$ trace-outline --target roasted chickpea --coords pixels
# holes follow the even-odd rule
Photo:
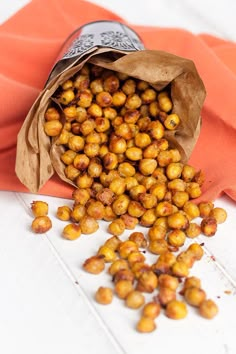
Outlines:
[[[128,260],[122,259],[118,259],[114,261],[110,266],[108,270],[109,274],[113,276],[119,271],[123,269],[129,269],[129,265],[127,261]]]
[[[187,315],[187,308],[185,304],[185,303],[182,302],[177,300],[172,300],[174,301],[169,302],[166,307],[166,311],[165,312],[167,317],[177,320],[185,318]]]
[[[200,213],[200,215],[203,219],[204,218],[209,216],[211,211],[214,207],[214,204],[211,202],[200,202],[198,205]]]
[[[121,154],[125,152],[127,147],[127,144],[125,139],[121,137],[117,136],[115,136],[110,139],[109,150],[114,153],[117,154]]]
[[[63,238],[70,240],[74,240],[79,238],[81,235],[81,229],[80,225],[79,225],[72,223],[67,225],[66,225],[63,230],[62,233]]]
[[[144,303],[145,302],[145,298],[143,294],[139,291],[136,290],[132,290],[127,296],[125,300],[125,302],[126,306],[133,309],[137,309],[141,307]]]
[[[161,110],[165,112],[169,112],[172,108],[172,103],[169,97],[167,92],[166,91],[162,91],[162,92],[158,94],[158,102]]]
[[[174,130],[178,127],[180,123],[180,119],[178,115],[174,113],[168,115],[164,122],[164,127],[165,125],[166,129],[170,130]]]
[[[147,241],[143,233],[141,232],[134,232],[130,234],[129,239],[129,240],[134,242],[135,244],[136,242],[137,247],[145,248],[147,244]]]
[[[167,189],[166,184],[164,183],[157,183],[152,186],[151,185],[150,192],[151,194],[155,196],[156,196],[156,197],[158,201],[162,201],[164,199]]]
[[[137,125],[139,129],[139,131],[144,132],[148,131],[148,128],[151,122],[151,120],[148,116],[144,116],[138,119],[140,120],[137,121]]]
[[[99,201],[93,201],[95,202],[91,202],[87,208],[87,214],[97,220],[102,219],[103,219],[105,212],[105,208],[103,204]]]
[[[58,120],[49,120],[51,121],[46,121],[44,124],[44,128],[45,134],[51,137],[53,137],[57,136],[61,133],[63,126],[63,124]]]
[[[126,110],[124,116],[124,121],[129,124],[135,124],[138,120],[140,116],[140,114],[139,110],[133,109],[135,110]]]
[[[49,121],[60,120],[60,114],[58,110],[54,107],[49,107],[46,111],[44,116],[46,121]]]
[[[87,259],[86,260],[83,264],[83,269],[90,273],[94,274],[98,274],[102,272],[103,271],[105,267],[105,263],[104,258],[103,256],[99,256],[95,255],[97,256],[93,256]]]
[[[127,95],[134,94],[136,89],[136,84],[134,80],[132,79],[127,79],[122,86],[122,91]]]
[[[111,106],[111,105],[113,102],[113,98],[109,92],[102,91],[102,92],[97,93],[96,96],[96,102],[101,108],[102,106],[102,108]]]
[[[65,151],[60,157],[60,159],[67,165],[68,165],[72,164],[76,155],[77,155],[75,151],[69,150]]]
[[[73,209],[70,214],[71,221],[75,223],[79,222],[86,213],[86,209],[84,205],[78,204],[74,206]]]
[[[130,253],[132,252],[136,252],[138,251],[138,247],[136,243],[130,240],[126,240],[128,241],[124,241],[119,244],[118,251],[121,258],[127,259]]]
[[[151,175],[153,173],[157,166],[157,161],[154,159],[141,159],[139,163],[139,171],[145,176]]]
[[[80,127],[80,131],[83,136],[86,136],[90,134],[94,131],[95,127],[95,123],[94,119],[87,119],[81,123]]]
[[[106,221],[114,221],[117,217],[115,213],[113,212],[112,207],[108,205],[109,206],[105,206],[104,214],[104,218],[102,218]]]
[[[128,207],[128,211],[129,215],[134,217],[138,218],[142,216],[146,210],[139,202],[131,200],[129,203]]]
[[[73,162],[74,167],[78,170],[80,171],[84,171],[88,168],[90,161],[90,159],[84,154],[77,154],[74,159]]]
[[[161,309],[160,304],[156,302],[153,301],[153,302],[146,303],[142,310],[142,314],[145,318],[146,317],[154,319],[159,316]]]
[[[116,283],[121,280],[128,280],[132,282],[133,284],[135,277],[132,271],[128,268],[126,269],[121,269],[116,272],[113,278],[114,283]]]
[[[146,192],[146,188],[142,185],[138,184],[129,189],[129,194],[131,198],[132,199],[138,201],[141,194],[144,194]]]
[[[90,176],[85,172],[84,172],[77,177],[75,182],[76,182],[77,187],[82,188],[90,188],[92,186],[93,182],[93,178]]]
[[[205,218],[201,221],[201,230],[204,235],[209,237],[214,236],[217,230],[217,222],[215,218],[210,216]]]
[[[138,322],[136,326],[137,331],[143,333],[149,333],[155,330],[156,329],[156,325],[153,319],[153,318],[148,317],[144,316],[142,316]]]
[[[202,192],[199,184],[195,182],[188,182],[186,188],[186,192],[189,194],[190,198],[199,198],[197,197],[201,196]]]
[[[68,105],[70,102],[74,100],[75,96],[74,92],[72,88],[70,88],[66,90],[61,93],[60,98],[59,97],[60,103],[62,103],[64,105]]]
[[[84,189],[78,188],[74,190],[72,194],[72,197],[76,204],[78,204],[85,205],[90,198],[90,194],[88,189]]]
[[[42,216],[38,216],[32,221],[31,228],[35,233],[44,233],[51,229],[52,225],[51,219],[47,216],[46,215]]]
[[[96,79],[92,81],[91,81],[90,85],[90,89],[93,94],[95,95],[99,93],[103,92],[104,89],[103,86],[102,80],[99,78]]]
[[[185,229],[186,236],[190,238],[194,238],[200,235],[201,231],[201,227],[198,224],[194,223],[190,223],[186,230]]]
[[[104,155],[102,159],[103,161],[104,168],[108,170],[112,170],[116,168],[118,164],[118,160],[117,155],[111,152],[109,152],[105,155]]]
[[[169,288],[165,287],[160,287],[159,292],[157,296],[158,300],[161,305],[161,306],[165,307],[168,303],[174,300],[176,300],[176,292],[173,290]]]
[[[178,162],[171,162],[166,168],[166,174],[169,179],[172,180],[180,177],[182,172],[183,166],[184,165]]]
[[[191,268],[193,266],[196,259],[192,252],[183,251],[179,253],[177,257],[177,261],[183,262],[188,268]]]
[[[176,229],[177,230],[173,230],[168,234],[167,239],[168,243],[173,246],[180,247],[184,245],[186,239],[186,235],[185,234],[182,230]]]
[[[199,288],[200,287],[190,287],[186,289],[184,293],[184,297],[187,303],[192,306],[199,307],[202,302],[206,299],[206,294],[204,290]]]
[[[83,150],[85,143],[84,139],[82,137],[73,135],[69,138],[68,143],[68,145],[69,149],[75,151],[75,152],[79,152],[79,151]]]
[[[112,93],[116,92],[119,88],[119,78],[115,75],[113,74],[109,76],[104,80],[104,90],[109,92]]]
[[[187,215],[190,220],[194,219],[200,216],[200,212],[198,206],[194,203],[190,201],[188,201],[184,204],[183,209],[183,210]]]
[[[110,304],[112,301],[113,297],[113,293],[112,289],[111,289],[107,287],[99,287],[95,294],[95,298],[98,303],[103,305]]]
[[[200,305],[199,306],[199,312],[201,316],[207,319],[211,319],[217,315],[218,311],[218,307],[213,300],[208,299],[203,301],[202,301]]]
[[[92,92],[88,89],[85,89],[78,92],[77,97],[78,101],[77,102],[78,106],[85,108],[90,107],[92,102],[93,96]]]
[[[189,224],[189,222],[187,218],[183,213],[179,212],[176,212],[171,215],[168,216],[168,225],[170,228],[177,229],[183,229],[183,230],[187,228]]]
[[[109,185],[109,189],[117,196],[120,196],[124,194],[126,186],[125,183],[125,179],[120,177],[116,177],[111,181]]]
[[[160,225],[155,225],[151,227],[148,232],[148,237],[150,241],[154,241],[164,239],[166,236],[166,228],[165,228]]]
[[[115,219],[115,220],[110,223],[112,224],[109,224],[108,228],[108,232],[113,235],[120,236],[125,230],[125,224],[123,220],[121,219]]]
[[[143,273],[142,273],[138,279],[137,288],[135,288],[139,291],[143,292],[152,293],[157,287],[158,283],[158,279],[154,272],[152,271],[148,271]]]
[[[90,216],[86,215],[80,220],[81,233],[82,232],[84,234],[91,234],[97,231],[99,227],[97,220]]]
[[[117,117],[117,113],[116,109],[115,109],[111,107],[105,107],[103,110],[103,114],[105,118],[112,120],[116,118]]]
[[[159,255],[166,252],[168,249],[168,244],[166,240],[164,239],[160,239],[158,240],[150,241],[149,246],[148,244],[148,249],[151,253]]]
[[[185,207],[184,206],[189,199],[189,196],[187,192],[181,191],[177,191],[173,193],[172,200],[173,204],[177,206],[179,208]]]
[[[196,260],[200,260],[203,257],[204,251],[202,247],[202,246],[197,243],[193,243],[188,247],[187,252],[193,255],[194,256]]]
[[[125,228],[129,230],[133,230],[137,225],[139,221],[138,218],[131,216],[127,213],[121,215],[121,218],[125,224]]]
[[[151,140],[150,136],[146,133],[145,133],[139,132],[141,133],[137,133],[135,137],[135,144],[136,146],[141,148],[143,149],[147,147],[147,146],[151,144]]]
[[[215,218],[215,219],[217,223],[217,224],[224,223],[227,217],[227,212],[222,208],[217,207],[213,208],[210,212],[209,216]]]
[[[125,154],[128,159],[132,161],[137,161],[142,159],[142,149],[141,149],[137,147],[131,147],[126,150]]]
[[[186,189],[186,184],[183,180],[179,179],[175,179],[171,181],[167,184],[169,190],[172,192],[181,191],[185,191]]]
[[[167,216],[168,216],[168,226],[171,227],[176,228],[170,225],[169,221],[169,217],[173,215],[174,210],[175,210],[173,205],[170,202],[166,201],[162,201],[164,202],[160,202],[157,204],[156,211],[158,217]],[[182,216],[181,219],[182,221]],[[170,220],[172,220],[171,218]]]
[[[65,107],[63,110],[63,111],[65,115],[66,120],[68,121],[72,121],[77,118],[77,110],[75,105],[70,105],[72,106]]]
[[[113,250],[107,246],[105,245],[104,245],[100,247],[97,253],[98,256],[102,256],[104,257],[104,261],[107,263],[109,263],[114,262],[117,258],[117,256],[114,250]]]
[[[98,104],[94,103],[92,103],[89,107],[87,111],[88,114],[94,117],[101,117],[103,113],[102,109]]]
[[[141,215],[140,224],[141,226],[148,227],[153,226],[154,222],[155,224],[156,219],[156,215],[155,208],[150,209],[146,210],[142,216]]]
[[[31,204],[31,210],[34,216],[36,217],[40,216],[44,216],[48,214],[48,203],[47,203],[43,201],[33,201]]]
[[[158,286],[161,288],[168,288],[174,291],[178,288],[179,284],[179,282],[178,278],[172,276],[168,274],[161,274],[158,279]]]
[[[66,206],[62,206],[57,208],[57,212],[56,215],[58,218],[59,219],[63,221],[69,221],[70,219],[71,213],[72,211],[70,207]]]
[[[127,195],[123,194],[121,195],[119,195],[112,204],[112,208],[113,210],[116,215],[121,215],[126,213],[127,212],[130,201],[129,197]]]
[[[151,122],[148,127],[148,131],[150,135],[153,139],[160,139],[164,137],[164,133],[165,131],[164,127],[160,121],[156,120],[157,121],[151,121]]]
[[[89,78],[88,74],[85,74],[85,75],[80,72],[76,77],[74,81],[74,87],[80,90],[83,90],[88,88],[89,86]]]
[[[63,128],[61,131],[59,136],[56,140],[56,145],[67,145],[70,137],[71,137],[71,132],[70,132]]]
[[[124,92],[120,91],[115,92],[112,96],[112,104],[116,107],[120,107],[124,105],[126,101],[126,97],[127,98]]]
[[[182,261],[177,260],[172,266],[171,268],[172,272],[173,275],[177,277],[187,277],[189,273],[189,269],[187,265]]]
[[[122,299],[125,299],[128,295],[130,292],[134,290],[133,287],[132,281],[128,280],[122,280],[122,279],[118,281],[115,284],[114,290],[118,297]]]
[[[196,172],[195,168],[191,166],[186,164],[186,165],[183,166],[182,172],[181,176],[184,181],[187,182],[188,182],[192,181],[193,177],[194,177]]]

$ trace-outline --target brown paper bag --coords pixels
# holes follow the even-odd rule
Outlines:
[[[187,162],[195,145],[200,132],[201,119],[200,115],[205,97],[205,88],[192,61],[163,51],[141,50],[140,45],[137,49],[137,38],[133,47],[127,49],[127,37],[125,49],[120,45],[121,50],[116,47],[102,43],[98,46],[89,47],[83,52],[67,60],[59,61],[60,66],[55,66],[44,89],[40,94],[29,112],[19,133],[17,141],[16,173],[21,182],[34,194],[46,183],[55,171],[62,180],[73,185],[72,181],[66,178],[64,171],[64,165],[60,159],[64,147],[56,145],[45,133],[43,128],[44,114],[54,93],[59,85],[79,71],[83,66],[87,62],[118,72],[126,74],[131,77],[146,81],[157,90],[162,90],[169,84],[173,103],[172,112],[178,114],[182,120],[176,131],[168,131],[165,136],[168,140],[171,146],[178,148],[181,154],[183,162]],[[108,21],[102,21],[109,25]]]

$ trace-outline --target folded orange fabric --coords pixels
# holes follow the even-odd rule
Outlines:
[[[70,33],[85,23],[100,19],[124,21],[118,16],[102,8],[85,1],[77,0],[34,0],[1,26],[0,31],[0,88],[2,93],[0,97],[0,189],[27,192],[26,188],[19,182],[14,172],[16,145],[16,137],[27,113],[43,86],[53,65],[63,43]],[[207,35],[201,35],[197,36],[185,30],[153,27],[133,26],[129,24],[141,37],[147,49],[155,49],[167,51],[193,60],[206,87],[207,95],[202,114],[202,129],[197,143],[189,162],[195,167],[204,171],[206,176],[202,199],[214,200],[224,192],[236,201],[236,164],[234,156],[236,149],[236,120],[234,116],[236,111],[236,101],[234,97],[236,90],[236,44]],[[71,188],[55,176],[40,190],[40,194],[44,194],[71,198]]]

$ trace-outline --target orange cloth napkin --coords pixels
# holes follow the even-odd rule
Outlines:
[[[116,15],[102,8],[85,1],[77,0],[34,0],[0,27],[0,46],[1,50],[0,65],[0,189],[27,192],[26,188],[19,182],[14,172],[16,145],[16,137],[27,113],[43,86],[54,63],[63,42],[76,28],[88,22],[101,19],[124,21]],[[207,95],[202,114],[202,126],[201,133],[189,163],[205,172],[206,178],[201,199],[214,200],[224,192],[236,201],[236,161],[234,155],[236,151],[236,101],[235,97],[236,87],[236,44],[207,35],[194,35],[186,30],[136,26],[130,26],[140,35],[147,49],[155,49],[167,51],[193,60],[206,87]],[[40,191],[41,194],[70,198],[72,188],[54,176]]]

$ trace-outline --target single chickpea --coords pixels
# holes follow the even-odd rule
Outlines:
[[[105,118],[112,120],[113,120],[117,117],[117,113],[116,109],[109,107],[105,107],[103,110],[103,114]]]
[[[125,103],[125,107],[128,109],[137,109],[141,106],[142,102],[141,98],[136,94],[135,93],[133,94],[128,95],[128,96]]]
[[[58,120],[49,120],[51,121],[46,121],[44,124],[44,131],[47,136],[53,137],[57,136],[61,133],[63,126],[63,124]]]
[[[113,211],[111,206],[107,205],[108,206],[105,206],[104,214],[104,218],[102,218],[106,221],[114,221],[117,217],[115,213]]]
[[[202,192],[199,184],[195,182],[188,182],[186,188],[186,192],[189,194],[190,198],[199,198],[197,197],[201,196]]]
[[[106,305],[111,303],[113,298],[113,293],[112,289],[111,289],[107,287],[99,287],[95,294],[95,300],[100,304]]]
[[[109,274],[113,276],[119,271],[125,269],[129,269],[129,265],[127,260],[123,259],[118,259],[113,262],[112,263],[108,269]]]
[[[156,196],[156,197],[158,201],[162,201],[164,198],[167,191],[167,187],[165,183],[157,183],[152,186],[151,185],[150,192],[151,194],[155,196]]]
[[[92,103],[88,108],[87,113],[92,116],[95,117],[102,117],[103,111],[101,107],[97,104],[96,103]]]
[[[168,95],[168,93],[163,91],[159,94],[158,95],[158,102],[161,110],[165,112],[169,112],[172,108],[173,105],[172,104],[171,100]]]
[[[84,234],[91,234],[97,231],[99,227],[97,220],[90,216],[86,215],[80,220],[80,224],[81,232]]]
[[[142,316],[138,322],[136,326],[137,331],[143,333],[149,333],[155,330],[156,329],[156,325],[153,319],[153,318]]]
[[[202,246],[197,243],[193,243],[188,247],[187,252],[191,254],[195,257],[196,260],[200,260],[203,256],[204,255],[204,251],[202,247]]]
[[[75,99],[75,95],[73,90],[74,89],[70,88],[66,90],[61,93],[60,98],[59,97],[60,103],[62,103],[64,105],[68,105],[69,103]]]
[[[110,139],[109,150],[113,153],[118,154],[122,154],[126,151],[127,145],[126,140],[124,138],[117,136],[115,136]]]
[[[168,234],[167,239],[168,243],[173,246],[180,247],[184,245],[186,238],[186,234],[182,230],[176,229],[177,230],[173,230]]]
[[[77,98],[78,100],[77,102],[78,106],[85,108],[91,107],[90,106],[92,102],[93,96],[93,95],[91,91],[92,90],[86,89],[79,91]]]
[[[105,241],[104,246],[108,247],[112,250],[115,251],[119,248],[118,247],[121,242],[122,241],[118,238],[120,237],[115,236],[113,236],[111,237]]]
[[[144,303],[145,302],[145,298],[143,294],[139,291],[136,290],[132,290],[127,296],[125,300],[125,302],[126,306],[133,309],[137,309],[141,307]]]
[[[90,176],[85,172],[83,172],[83,173],[79,175],[76,179],[75,184],[76,182],[77,187],[82,188],[90,188],[92,186],[93,182],[93,178]]]
[[[199,307],[203,300],[204,301],[206,298],[206,294],[204,290],[198,287],[190,287],[186,289],[184,293],[184,297],[187,303],[192,306],[197,307]]]
[[[60,157],[60,159],[65,163],[63,164],[69,165],[73,163],[74,159],[77,154],[75,151],[68,149],[70,150],[65,151],[65,153],[63,153]]]
[[[96,127],[95,128],[98,133],[103,133],[108,131],[110,127],[110,122],[108,118],[102,117],[96,117],[95,119],[95,123]]]
[[[98,78],[90,82],[90,88],[91,92],[95,95],[104,91],[102,79]]]
[[[105,208],[103,204],[99,201],[93,201],[95,202],[91,202],[87,208],[87,214],[97,220],[103,219],[105,212]]]
[[[152,102],[151,102],[149,106],[149,112],[152,117],[157,118],[160,112],[160,108],[158,102],[156,101]]]
[[[74,150],[72,151],[78,152],[82,150],[83,150],[85,143],[84,139],[80,136],[77,136],[73,135],[69,138],[68,143],[68,145],[69,149]]]
[[[186,230],[185,229],[186,236],[190,238],[194,238],[200,235],[201,231],[201,227],[198,224],[194,223],[190,223]]]
[[[166,316],[172,319],[178,320],[181,319],[185,318],[187,315],[187,309],[186,304],[182,302],[177,300],[172,300],[174,301],[169,302],[166,307]]]
[[[168,216],[168,226],[171,227],[176,228],[171,224],[170,226],[169,219],[170,218],[173,214],[174,210],[174,206],[169,202],[167,201],[163,201],[158,203],[156,209],[156,213],[158,217]],[[172,218],[170,219],[171,221],[172,219]],[[181,219],[182,221],[182,216]]]
[[[201,230],[204,235],[209,237],[214,236],[217,230],[217,222],[215,218],[210,216],[205,218],[201,221]]]
[[[118,236],[120,236],[125,230],[125,224],[123,220],[121,219],[116,219],[110,223],[108,227],[108,232],[113,235]]]
[[[99,158],[95,157],[91,159],[87,170],[89,175],[93,178],[98,178],[101,174],[103,169],[102,167],[101,160]]]
[[[144,90],[141,94],[141,98],[143,103],[145,104],[149,104],[155,101],[157,95],[155,90],[151,88],[148,88]]]
[[[158,286],[161,288],[168,288],[174,291],[178,288],[179,284],[179,279],[175,277],[168,274],[161,274],[158,279]]]
[[[129,203],[128,207],[128,211],[129,215],[134,217],[138,218],[142,216],[146,210],[139,202],[131,200]]]
[[[124,121],[129,124],[136,124],[136,123],[138,120],[140,116],[140,114],[139,110],[133,109],[135,110],[126,110],[126,111],[124,115]]]
[[[114,262],[117,258],[117,256],[114,250],[113,250],[107,246],[104,245],[100,247],[97,253],[98,256],[103,256],[106,263],[110,263]]]
[[[200,202],[198,205],[200,213],[200,215],[203,219],[204,218],[209,216],[211,211],[214,207],[214,204],[211,202]]]
[[[142,179],[140,183],[145,187],[147,191],[150,191],[151,187],[155,185],[156,183],[157,182],[155,177],[151,176],[146,176],[143,178]]]
[[[154,272],[152,271],[148,271],[143,273],[142,273],[138,279],[138,281],[136,289],[139,291],[143,292],[152,293],[157,287],[158,283],[158,279]]]
[[[185,164],[183,167],[181,176],[184,181],[187,182],[191,182],[194,177],[196,173],[196,172],[195,168],[189,165]]]
[[[138,262],[140,263],[145,261],[145,257],[142,252],[137,251],[133,251],[135,252],[131,252],[128,256],[128,261],[131,266],[135,263]]]
[[[112,208],[115,214],[118,215],[122,215],[126,213],[127,212],[130,201],[130,199],[127,195],[123,194],[117,197],[112,204]]]
[[[109,76],[104,80],[104,91],[106,91],[112,93],[116,92],[119,88],[120,82],[119,83],[119,78],[115,75],[113,74]]]
[[[139,132],[141,133],[137,133],[135,137],[135,144],[136,146],[141,148],[143,149],[147,147],[147,146],[151,144],[151,140],[150,136],[146,133],[145,133]]]
[[[113,278],[114,283],[116,283],[121,280],[127,280],[132,282],[133,284],[135,277],[132,271],[128,268],[129,269],[121,269],[116,272]]]
[[[136,82],[132,79],[127,79],[122,86],[122,91],[127,95],[134,94],[136,89]]]
[[[171,215],[168,216],[168,226],[171,228],[176,229],[180,229],[184,230],[185,229],[189,226],[189,222],[187,218],[183,213],[179,212],[176,212]]]
[[[58,110],[54,107],[49,107],[46,111],[44,116],[46,121],[49,121],[60,120],[60,114]]]
[[[218,311],[218,307],[213,300],[208,299],[203,301],[202,301],[200,305],[199,306],[199,312],[201,316],[207,319],[211,319],[217,315]]]
[[[73,87],[73,81],[69,79],[65,81],[62,85],[63,90],[66,90]]]
[[[169,288],[164,287],[160,287],[157,297],[159,302],[163,307],[167,306],[168,303],[174,300],[176,300],[176,292],[173,290]]]
[[[167,184],[168,188],[171,192],[181,191],[185,191],[186,189],[186,184],[183,180],[179,179],[175,179],[173,180],[172,180]]]
[[[141,159],[139,163],[139,171],[145,176],[151,175],[153,173],[157,166],[157,161],[154,159]]]
[[[164,127],[160,121],[156,120],[157,121],[151,121],[151,122],[148,127],[148,131],[151,137],[151,138],[156,139],[160,139],[164,137],[164,133],[165,131]]]
[[[67,166],[66,166],[64,170],[65,176],[69,179],[73,181],[79,176],[80,172],[78,169],[76,169],[72,164]]]
[[[47,203],[43,201],[33,201],[31,204],[31,210],[34,216],[36,217],[40,216],[44,216],[48,214],[48,203]]]
[[[126,97],[127,98],[124,92],[120,91],[115,92],[112,96],[112,102],[113,106],[118,107],[120,107],[124,105],[126,101]]]
[[[183,251],[179,253],[177,257],[177,261],[179,262],[179,261],[184,263],[188,268],[190,268],[195,264],[193,263],[197,260],[196,259],[192,252]]]
[[[172,272],[172,276],[173,275],[177,277],[187,277],[189,274],[189,269],[187,265],[182,261],[177,260],[172,266],[171,268]]]
[[[118,164],[118,162],[117,155],[111,152],[109,152],[102,158],[103,162],[104,168],[108,170],[112,170],[116,168]]]
[[[161,167],[165,167],[169,165],[169,164],[173,162],[173,160],[170,150],[162,150],[160,151],[159,152],[157,158],[159,166]]]
[[[103,256],[101,256],[95,255],[97,256],[93,256],[85,260],[85,261],[83,264],[83,269],[90,273],[94,274],[98,274],[102,272],[104,270],[105,266],[105,261]]]
[[[140,132],[144,132],[148,131],[149,126],[151,122],[151,120],[148,116],[144,116],[138,119],[140,120],[137,121],[137,125],[139,129]]]
[[[201,288],[201,280],[198,278],[194,276],[189,276],[191,277],[186,278],[184,282],[183,289],[181,290],[181,294],[185,294],[184,293],[186,289],[194,287],[195,288]]]
[[[82,154],[77,154],[74,159],[73,162],[74,167],[80,171],[84,171],[88,168],[90,161],[90,159],[86,156],[88,155]]]
[[[138,251],[138,247],[136,243],[130,240],[128,240],[120,243],[118,248],[119,256],[122,258],[127,259],[130,253],[132,252],[136,252]]]
[[[65,115],[66,120],[68,121],[72,121],[77,118],[77,110],[75,105],[70,105],[72,106],[65,107],[63,110],[63,111]]]
[[[138,201],[141,194],[146,193],[146,188],[142,185],[138,184],[129,189],[129,194],[131,198],[132,199]]]
[[[210,212],[209,216],[215,218],[215,219],[217,223],[217,224],[224,223],[227,218],[227,212],[222,208],[217,207],[213,208]]]
[[[164,123],[164,127],[165,125],[166,129],[170,130],[174,130],[178,127],[180,123],[180,119],[178,115],[174,113],[173,114],[169,114],[165,120]]]
[[[71,210],[70,217],[71,221],[75,223],[79,222],[86,213],[86,209],[84,205],[78,204],[74,206],[72,212]]]
[[[57,208],[57,212],[56,214],[57,218],[63,221],[69,221],[70,219],[71,213],[72,211],[70,207],[66,206],[62,206]]]
[[[147,241],[143,233],[141,232],[134,232],[130,234],[129,239],[129,240],[134,242],[134,244],[135,242],[138,248],[140,248],[138,247],[145,248],[147,245]]]
[[[135,229],[135,228],[139,222],[138,218],[130,216],[128,213],[126,213],[121,215],[121,218],[125,224],[125,229],[131,230]]]
[[[131,269],[135,277],[135,279],[139,279],[142,274],[146,272],[151,271],[151,269],[150,265],[146,264],[142,262],[135,262],[135,263],[131,265]]]
[[[154,225],[155,226],[160,226],[166,230],[167,232],[168,228],[168,220],[167,216],[162,216],[164,217],[158,217],[155,222]]]
[[[181,191],[177,191],[173,193],[172,200],[173,204],[175,205],[179,208],[183,208],[186,203],[187,201],[188,203],[189,197],[189,196],[187,192]]]
[[[72,223],[67,225],[66,225],[63,230],[62,233],[63,238],[70,240],[74,240],[78,239],[81,235],[81,229],[80,225],[79,225]]]
[[[164,239],[166,236],[166,228],[165,228],[160,225],[154,225],[149,229],[148,234],[149,241],[154,241]]]
[[[74,81],[74,87],[78,89],[79,90],[84,90],[88,88],[89,86],[89,76],[87,74],[85,75],[80,72],[76,77]]]
[[[190,201],[188,201],[184,204],[183,209],[183,210],[187,215],[190,220],[194,219],[200,216],[200,211],[198,206],[194,203]]]
[[[123,195],[125,191],[126,186],[125,185],[125,179],[121,177],[116,177],[110,182],[109,187],[109,189],[117,196]]]
[[[154,302],[150,302],[146,304],[145,304],[142,310],[142,315],[149,318],[154,319],[159,316],[160,312],[161,312],[161,308],[159,303],[152,301]]]
[[[87,118],[87,112],[85,108],[81,107],[77,106],[79,107],[76,107],[77,114],[76,121],[79,123],[83,123]]]
[[[193,179],[193,182],[195,182],[200,186],[202,186],[205,181],[205,176],[203,172],[204,171],[199,170],[201,171],[196,172],[196,173]]]
[[[169,179],[172,180],[180,177],[182,172],[183,166],[183,164],[178,162],[171,162],[166,168],[166,174]]]
[[[72,198],[75,202],[77,204],[85,205],[88,201],[90,198],[90,194],[88,189],[84,189],[78,188],[74,190],[72,194]]]
[[[93,119],[89,118],[91,119],[87,119],[82,123],[81,123],[80,127],[80,131],[83,136],[86,136],[90,134],[94,131],[95,127],[95,123],[94,119]]]
[[[137,161],[142,159],[142,149],[141,149],[137,147],[131,147],[126,150],[125,154],[128,159],[132,161]]]
[[[48,231],[52,227],[52,223],[49,217],[45,215],[43,216],[36,216],[31,225],[31,229],[36,233],[44,233]]]
[[[125,299],[128,295],[130,292],[134,290],[133,287],[132,281],[128,280],[120,280],[115,283],[115,285],[114,290],[118,297],[122,299]]]
[[[140,225],[145,227],[149,227],[153,226],[154,222],[155,224],[156,219],[156,215],[155,208],[150,209],[146,210],[142,216],[141,217],[140,221]]]
[[[162,239],[158,240],[150,241],[149,246],[148,244],[148,249],[151,253],[159,255],[166,252],[168,249],[168,244],[166,240],[165,239]]]

